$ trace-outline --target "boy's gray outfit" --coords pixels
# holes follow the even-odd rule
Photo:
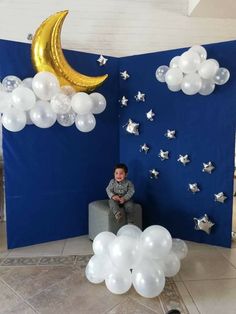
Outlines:
[[[132,224],[133,220],[133,202],[131,198],[135,192],[133,183],[125,178],[122,182],[118,182],[114,179],[112,179],[106,189],[107,194],[109,198],[109,206],[112,211],[114,215],[118,212],[122,212],[122,206],[127,215],[127,222]],[[114,195],[118,195],[123,197],[125,201],[123,204],[119,204],[118,202],[113,200],[112,198]]]

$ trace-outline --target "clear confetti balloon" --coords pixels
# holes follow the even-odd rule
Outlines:
[[[2,80],[2,83],[4,91],[8,92],[12,92],[13,90],[19,86],[20,86],[22,81],[18,77],[11,75],[7,76]]]
[[[223,85],[224,84],[229,80],[230,76],[230,71],[229,73],[228,69],[222,67],[218,69],[215,74],[213,78],[213,79],[215,83],[215,84],[219,85]]]
[[[163,66],[159,66],[156,71],[155,75],[157,80],[160,82],[165,82],[165,77],[166,73],[169,69],[169,67],[165,65],[161,65]]]
[[[72,86],[66,85],[61,87],[61,92],[70,97],[71,98],[74,94],[75,96],[76,92]]]
[[[65,127],[68,127],[73,125],[75,121],[76,114],[71,110],[69,113],[63,114],[58,114],[57,117],[57,122],[61,125]]]
[[[70,97],[62,93],[59,93],[55,95],[51,98],[50,104],[53,111],[54,112],[58,114],[64,114],[69,112],[71,108],[71,102]]]

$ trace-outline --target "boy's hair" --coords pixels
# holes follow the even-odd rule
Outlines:
[[[116,165],[114,168],[114,173],[115,171],[115,170],[119,168],[119,169],[123,169],[126,175],[128,172],[128,168],[125,164],[121,163],[117,164]]]

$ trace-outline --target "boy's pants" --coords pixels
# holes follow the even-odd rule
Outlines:
[[[134,205],[132,200],[129,200],[122,204],[120,204],[112,199],[110,199],[109,202],[109,206],[114,215],[118,212],[119,212],[123,215],[125,211],[125,214],[127,219],[127,223],[134,223],[133,215],[133,211]]]

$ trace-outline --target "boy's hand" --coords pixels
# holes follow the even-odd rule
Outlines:
[[[115,202],[116,201],[120,202],[120,197],[117,195],[113,195],[112,198]]]
[[[119,200],[120,204],[124,204],[125,200],[123,197],[119,197]]]

